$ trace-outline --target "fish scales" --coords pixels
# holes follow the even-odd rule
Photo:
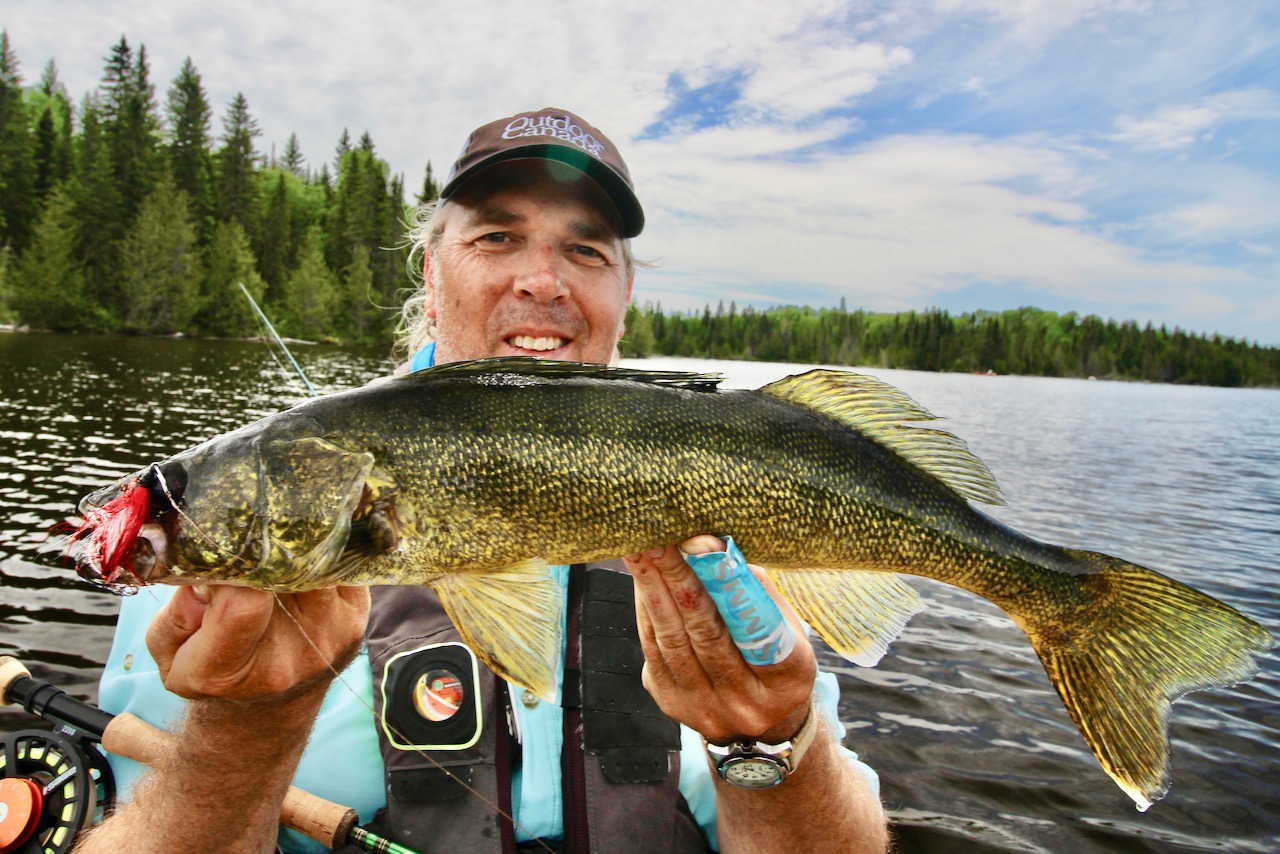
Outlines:
[[[727,392],[713,396],[680,390],[639,394],[615,381],[595,381],[595,387],[548,386],[535,405],[524,399],[515,413],[506,387],[470,386],[451,395],[449,406],[409,407],[401,428],[420,437],[399,453],[386,448],[385,467],[397,471],[403,493],[424,512],[475,523],[441,525],[438,539],[427,534],[415,556],[436,566],[467,569],[505,565],[537,553],[554,562],[580,562],[673,542],[704,530],[733,533],[756,561],[776,569],[865,564],[900,569],[942,556],[943,549],[921,550],[923,537],[902,537],[898,530],[935,507],[936,516],[972,512],[968,505],[932,478],[913,478],[872,441],[817,417],[812,425],[794,426],[794,408],[751,392]],[[326,426],[325,436],[336,443],[358,431],[358,423]],[[978,542],[983,531],[974,525],[969,544]],[[698,395],[697,409],[686,405],[689,395]]]
[[[447,365],[305,403],[160,462],[82,501],[81,571],[117,585],[129,577],[114,561],[149,581],[176,583],[222,581],[288,592],[335,584],[420,583],[434,588],[469,645],[498,673],[545,696],[552,692],[562,597],[547,567],[610,558],[708,533],[732,535],[752,562],[763,565],[795,608],[837,651],[860,664],[872,664],[921,603],[897,573],[916,574],[962,587],[997,604],[1026,632],[1070,714],[1103,767],[1142,809],[1168,790],[1167,707],[1185,692],[1248,679],[1272,637],[1240,612],[1171,579],[1116,558],[1037,542],[977,511],[969,501],[1000,501],[990,472],[954,436],[920,425],[933,417],[896,389],[869,378],[839,371],[815,371],[752,391],[720,391],[710,375],[633,371],[518,358]],[[131,543],[105,522],[137,487],[149,490],[148,517]]]

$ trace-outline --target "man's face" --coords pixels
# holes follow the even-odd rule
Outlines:
[[[449,203],[439,246],[426,260],[426,313],[437,322],[437,362],[497,356],[534,356],[550,359],[608,363],[623,329],[623,320],[631,289],[615,212],[600,188],[580,173],[548,166],[544,161],[515,161],[495,167]]]

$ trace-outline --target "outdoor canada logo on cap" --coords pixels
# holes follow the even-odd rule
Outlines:
[[[508,140],[542,136],[548,136],[556,139],[570,142],[598,159],[602,158],[604,144],[576,123],[573,117],[566,113],[561,115],[521,115],[511,120],[504,129],[502,138]]]
[[[622,236],[628,238],[638,235],[643,228],[644,215],[633,188],[628,170],[617,150],[604,134],[574,114],[559,108],[545,108],[488,123],[471,134],[452,168],[440,195],[442,199],[449,199],[469,180],[488,167],[507,160],[523,158],[539,158],[563,163],[580,171],[595,181],[613,202],[622,224]]]

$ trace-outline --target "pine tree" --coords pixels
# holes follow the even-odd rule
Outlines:
[[[52,106],[46,105],[41,112],[36,127],[34,153],[34,192],[38,202],[42,202],[57,181],[53,171],[53,159],[58,140]]]
[[[376,156],[372,140],[367,133],[362,136],[358,149],[346,151],[341,160],[337,188],[329,208],[330,264],[336,268],[347,272],[361,254],[372,275],[372,285],[360,294],[349,294],[356,314],[350,332],[362,338],[387,336],[373,325],[378,322],[362,306],[386,306],[395,304],[397,291],[402,283],[405,255],[403,249],[387,249],[399,245],[401,224],[405,216],[402,185],[399,179],[388,180],[388,165]]]
[[[24,101],[18,60],[11,50],[7,31],[0,31],[0,245],[11,245],[15,251],[21,251],[26,245],[39,210],[35,184],[36,173],[34,159],[35,140],[30,130],[30,121]]]
[[[629,357],[646,357],[652,355],[656,348],[652,317],[652,313],[648,311],[642,311],[634,302],[628,305],[625,317],[625,334],[619,345],[623,355]]]
[[[104,312],[93,304],[88,293],[88,275],[79,260],[78,227],[73,217],[73,201],[65,190],[57,187],[51,194],[36,225],[29,245],[13,265],[10,290],[10,308],[21,321],[34,327],[62,331],[92,330],[104,326]]]
[[[375,303],[376,297],[373,291],[374,279],[367,252],[357,252],[343,272],[340,294],[335,313],[335,320],[346,339],[353,342],[370,343],[385,337],[384,328],[389,325],[387,319]]]
[[[265,283],[256,270],[256,263],[248,237],[238,222],[231,221],[215,224],[205,255],[206,260],[201,292],[202,308],[196,318],[196,327],[201,333],[222,337],[245,337],[253,334],[259,326],[251,305],[239,288],[242,283],[259,305],[264,301]]]
[[[329,334],[333,327],[334,312],[337,301],[337,283],[324,258],[322,230],[314,226],[307,231],[299,251],[298,264],[286,280],[282,301],[274,314],[282,318],[279,325],[287,334],[302,338],[317,339]]]
[[[47,198],[53,187],[66,181],[71,177],[73,125],[72,109],[64,87],[58,79],[55,62],[51,59],[44,69],[38,92],[44,103],[40,110],[35,135],[35,192],[40,204]]]
[[[118,244],[124,233],[122,206],[112,177],[109,152],[96,101],[87,95],[81,107],[82,126],[76,147],[76,169],[71,192],[75,202],[74,219],[78,226],[80,257],[85,261],[89,275],[89,297],[109,316],[119,318],[120,294],[114,278],[117,268]]]
[[[341,172],[343,159],[351,150],[350,135],[348,129],[344,127],[338,144],[335,151],[335,171]]]
[[[121,206],[121,215],[125,225],[131,222],[143,200],[149,194],[156,169],[160,123],[154,98],[154,88],[149,81],[149,68],[145,47],[141,47],[135,59],[123,35],[108,58],[102,86],[101,117],[111,165],[113,179]]]
[[[261,134],[256,122],[249,114],[248,102],[243,93],[237,93],[229,105],[223,124],[222,146],[217,155],[218,190],[218,217],[223,221],[236,220],[247,230],[251,228],[255,198],[255,158],[254,139]]]
[[[169,160],[172,174],[177,187],[187,193],[198,223],[213,216],[212,193],[212,161],[210,152],[211,140],[210,136],[212,112],[199,73],[188,56],[167,93],[166,113],[169,125]]]
[[[305,178],[305,159],[302,153],[296,132],[290,134],[282,159],[282,167],[297,177]]]
[[[121,246],[121,282],[123,301],[122,321],[125,329],[148,334],[190,331],[190,321],[199,307],[200,260],[186,194],[178,189],[166,171],[162,171],[155,189],[144,201]]]
[[[12,265],[12,249],[7,246],[0,246],[0,324],[14,324],[18,319],[16,314],[11,307],[10,281],[12,277],[10,272]]]
[[[428,160],[425,177],[422,191],[416,196],[417,202],[420,205],[435,201],[439,196],[439,187],[434,179],[432,165]]]

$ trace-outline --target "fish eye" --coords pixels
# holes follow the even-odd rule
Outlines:
[[[180,504],[188,482],[188,475],[185,469],[180,463],[170,461],[162,464],[153,464],[139,480],[140,484],[148,489],[150,505],[154,508],[175,508]]]

